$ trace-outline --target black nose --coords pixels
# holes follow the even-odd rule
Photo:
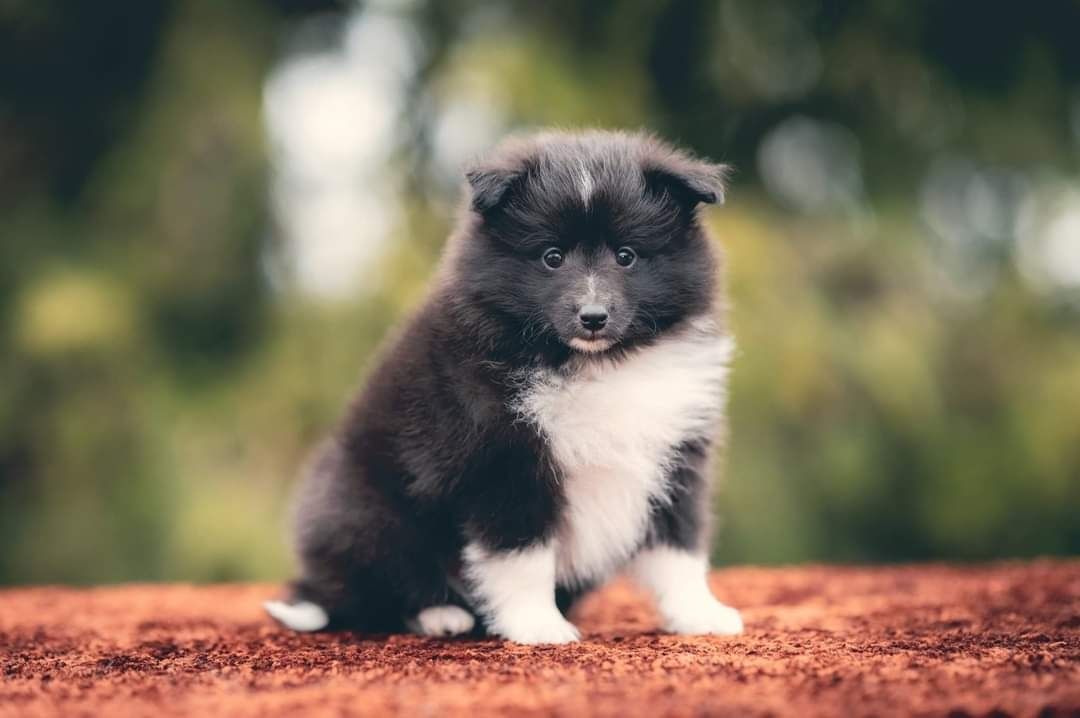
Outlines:
[[[586,305],[579,311],[579,318],[584,328],[591,331],[596,331],[601,329],[606,325],[608,318],[608,314],[606,308],[600,305],[590,304],[592,305]]]

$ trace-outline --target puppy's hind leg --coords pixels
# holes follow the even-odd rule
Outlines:
[[[264,610],[273,618],[285,627],[301,632],[311,632],[323,630],[330,624],[330,618],[325,608],[311,601],[296,598],[288,600],[268,600],[263,603]]]
[[[329,623],[329,616],[321,606],[307,601],[288,603],[278,600],[268,600],[263,603],[264,610],[273,618],[287,628],[300,632],[310,632],[319,631],[327,627]]]
[[[389,633],[402,630],[403,622],[400,613],[401,598],[388,590],[391,583],[377,565],[365,565],[337,553],[309,551],[302,559],[303,569],[302,577],[292,582],[286,598],[266,602],[262,605],[269,615],[286,627],[301,632],[328,630],[353,630],[376,633]]]
[[[410,631],[422,636],[437,637],[447,637],[463,635],[472,631],[475,626],[475,619],[472,613],[462,607],[451,604],[426,607],[420,611],[413,617],[407,620],[406,624]]]
[[[270,616],[286,628],[301,632],[313,632],[336,628],[346,623],[345,618],[350,612],[347,607],[348,598],[339,581],[328,574],[319,579],[308,564],[305,568],[304,577],[290,582],[286,595],[280,599],[264,601],[263,608]],[[324,570],[330,567],[325,565],[320,568]]]
[[[301,577],[292,583],[287,599],[265,602],[264,609],[284,626],[299,631],[351,628],[375,631],[394,630],[394,624],[385,620],[388,608],[394,606],[386,581],[381,581],[373,548],[378,545],[378,535],[373,532],[373,514],[385,516],[388,512],[382,504],[381,498],[364,480],[360,468],[351,465],[340,445],[332,440],[322,447],[301,486],[295,508],[296,550],[301,569]]]

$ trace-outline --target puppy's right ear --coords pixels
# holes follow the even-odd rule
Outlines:
[[[671,152],[647,162],[644,168],[646,186],[655,191],[665,191],[692,206],[701,203],[712,204],[723,203],[726,189],[727,179],[731,172],[730,166],[698,159],[680,152]]]
[[[469,183],[472,194],[472,199],[471,203],[474,209],[481,213],[487,213],[499,207],[508,198],[511,188],[525,176],[522,170],[503,167],[485,166],[477,166],[466,171],[465,176]]]

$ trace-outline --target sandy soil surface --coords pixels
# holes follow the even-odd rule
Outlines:
[[[521,647],[494,640],[434,640],[405,636],[381,637],[345,634],[299,635],[278,628],[262,615],[258,603],[278,591],[273,585],[129,586],[94,589],[37,588],[0,591],[0,716],[231,715],[244,716],[325,715],[593,715],[620,716],[781,714],[786,715],[1080,715],[1080,560],[964,568],[942,567],[735,569],[715,573],[713,587],[718,596],[743,609],[748,632],[736,638],[666,636],[655,632],[655,617],[641,596],[621,581],[587,600],[577,615],[585,640],[569,647]]]

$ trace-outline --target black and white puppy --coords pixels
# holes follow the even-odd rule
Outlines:
[[[725,167],[694,158],[646,135],[593,131],[581,133],[552,132],[508,142],[467,173],[472,196],[448,245],[428,299],[389,346],[333,439],[323,448],[298,497],[297,544],[302,571],[287,601],[266,603],[270,615],[295,630],[338,628],[387,632],[409,629],[425,635],[453,635],[481,630],[521,643],[561,643],[577,640],[579,632],[564,616],[574,598],[624,568],[654,595],[666,630],[681,633],[737,634],[743,629],[740,614],[716,600],[707,586],[710,449],[721,428],[732,343],[719,312],[719,260],[697,217],[697,206],[722,199]]]

